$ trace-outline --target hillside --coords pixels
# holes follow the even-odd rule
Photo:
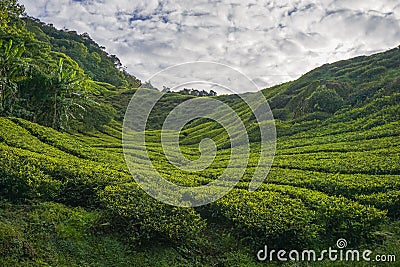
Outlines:
[[[24,19],[27,29],[34,34],[37,39],[44,42],[49,43],[53,51],[64,53],[73,59],[85,72],[92,79],[96,81],[108,83],[118,87],[124,86],[128,87],[139,87],[141,83],[138,79],[123,70],[121,72],[122,64],[118,58],[114,55],[109,55],[105,50],[92,40],[87,33],[80,35],[74,31],[64,30],[58,30],[51,25],[48,25],[34,18],[26,18]]]
[[[256,253],[266,245],[274,249],[325,249],[335,246],[338,238],[346,238],[349,248],[370,249],[376,254],[400,255],[400,52],[398,48],[370,56],[360,57],[321,66],[294,81],[263,90],[275,116],[277,131],[277,150],[271,170],[262,186],[255,193],[247,190],[259,156],[260,139],[259,126],[249,108],[237,95],[213,96],[231,106],[244,122],[251,142],[250,159],[242,179],[228,195],[210,204],[195,208],[180,208],[161,203],[148,196],[135,182],[125,162],[122,144],[122,121],[129,101],[137,90],[132,82],[137,80],[118,69],[115,57],[108,55],[86,35],[81,36],[69,31],[59,31],[32,18],[21,19],[10,11],[13,1],[1,2],[0,8],[7,16],[0,17],[1,50],[3,61],[10,40],[23,51],[16,48],[17,59],[33,65],[28,76],[23,71],[8,82],[19,86],[14,97],[5,98],[0,118],[0,266],[295,266],[299,263],[257,262]],[[231,153],[227,132],[213,120],[199,119],[186,124],[180,135],[180,148],[187,159],[199,158],[199,142],[205,138],[212,138],[219,149],[212,164],[203,171],[192,173],[177,169],[167,159],[160,141],[162,123],[173,108],[194,96],[166,93],[149,117],[146,133],[146,148],[154,166],[168,181],[187,186],[203,185],[211,182],[225,170]],[[64,114],[72,114],[70,120],[54,119],[54,104],[65,104]],[[45,89],[65,78],[70,77],[58,89],[55,102]],[[140,162],[146,152],[137,147],[131,147],[130,156]],[[343,266],[343,262],[332,263],[326,259],[317,266]],[[85,105],[85,112],[72,109],[75,104]],[[110,74],[106,80],[97,78],[103,70]],[[138,168],[136,178],[146,174],[147,170]],[[92,64],[97,55],[104,64]],[[84,91],[85,98],[77,98],[76,94]],[[361,262],[351,266],[369,266]]]
[[[115,55],[110,55],[85,33],[80,35],[73,31],[55,29],[52,25],[48,25],[25,15],[23,6],[19,5],[15,0],[1,1],[0,9],[2,13],[0,20],[1,25],[0,32],[0,72],[2,76],[0,91],[0,114],[4,116],[17,116],[61,131],[83,131],[99,129],[111,122],[114,118],[116,111],[110,104],[105,103],[104,98],[108,97],[141,85],[140,81],[125,70],[120,61]]]

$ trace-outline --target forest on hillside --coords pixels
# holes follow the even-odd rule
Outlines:
[[[1,83],[1,114],[5,116],[14,116],[24,118],[60,130],[78,130],[95,129],[110,122],[113,118],[115,111],[111,106],[104,103],[101,98],[127,88],[138,87],[142,84],[133,76],[126,72],[118,58],[105,52],[104,48],[95,43],[87,33],[80,35],[73,31],[59,30],[36,19],[24,15],[24,8],[15,1],[2,1],[0,8],[2,12],[0,34],[0,71],[2,76]]]

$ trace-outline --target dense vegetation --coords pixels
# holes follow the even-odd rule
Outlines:
[[[58,52],[66,54],[74,60],[85,72],[91,79],[95,81],[108,83],[118,87],[124,86],[127,87],[138,87],[141,85],[140,81],[126,71],[123,67],[119,59],[114,55],[109,55],[105,50],[92,40],[88,34],[84,33],[80,35],[74,31],[70,31],[66,29],[62,30],[55,29],[52,25],[48,25],[34,18],[25,18],[26,27],[30,32],[34,33],[35,37],[39,40],[50,44],[52,50]]]
[[[85,34],[80,36],[70,31],[59,31],[32,18],[19,19],[24,9],[12,0],[0,2],[0,61],[1,89],[0,147],[0,265],[7,266],[258,266],[255,255],[265,245],[278,249],[326,248],[335,245],[337,238],[347,238],[350,247],[366,247],[380,253],[399,254],[400,230],[400,52],[399,48],[367,57],[360,57],[322,66],[294,81],[263,90],[273,110],[278,133],[277,151],[272,168],[264,184],[255,193],[247,190],[257,162],[260,137],[254,116],[240,99],[234,95],[216,97],[236,110],[246,125],[251,142],[251,156],[244,177],[234,190],[220,200],[200,208],[177,208],[155,201],[137,186],[126,166],[121,143],[122,120],[127,104],[139,85],[138,81],[119,68],[117,58],[108,55]],[[223,172],[230,155],[227,134],[220,125],[210,120],[198,119],[186,125],[181,136],[181,149],[189,159],[199,156],[198,143],[205,137],[212,138],[220,149],[213,164],[203,171],[193,174],[176,169],[164,155],[159,141],[162,123],[169,111],[179,104],[197,96],[167,93],[150,114],[146,133],[147,149],[156,168],[170,181],[189,186],[209,183]],[[145,151],[134,148],[130,155],[140,161]],[[136,175],[146,175],[146,170],[138,169]],[[99,73],[109,74],[100,79]]]
[[[14,1],[2,1],[0,8],[2,12],[0,34],[0,72],[2,77],[0,85],[1,114],[7,116],[17,116],[60,130],[79,130],[98,129],[110,122],[114,117],[116,113],[113,107],[101,100],[106,96],[114,94],[129,87],[140,87],[140,81],[126,72],[116,56],[108,54],[100,47],[86,34],[79,35],[75,32],[64,30],[58,30],[33,18],[24,17],[24,8]]]

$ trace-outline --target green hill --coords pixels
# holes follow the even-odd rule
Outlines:
[[[257,165],[260,136],[258,124],[249,108],[237,95],[214,96],[232,107],[245,123],[251,143],[250,160],[242,180],[229,194],[215,202],[196,208],[179,208],[160,203],[149,196],[136,184],[126,165],[121,142],[123,117],[129,101],[136,91],[133,87],[134,78],[119,70],[114,57],[108,55],[86,35],[80,35],[67,31],[59,31],[32,18],[18,19],[12,11],[14,1],[2,1],[0,7],[4,16],[0,17],[1,54],[3,60],[9,40],[13,41],[12,48],[25,46],[24,50],[15,49],[14,64],[19,72],[18,76],[7,77],[9,84],[2,84],[3,92],[19,92],[3,98],[0,122],[0,266],[266,266],[256,260],[256,253],[265,246],[276,249],[325,249],[335,246],[338,238],[346,238],[350,248],[369,249],[376,253],[399,255],[400,229],[400,52],[398,48],[367,57],[360,57],[322,66],[293,81],[263,90],[275,117],[278,137],[276,155],[270,172],[263,185],[255,192],[248,192],[249,182]],[[181,149],[185,156],[192,159],[199,157],[199,142],[206,137],[214,140],[219,150],[211,166],[197,173],[184,172],[174,167],[165,156],[160,142],[162,122],[173,108],[194,96],[166,93],[149,116],[146,134],[146,147],[153,164],[165,178],[175,183],[190,186],[202,185],[214,180],[225,170],[231,151],[226,131],[212,120],[200,119],[192,121],[185,126],[180,136]],[[140,162],[146,152],[135,146],[129,155]],[[343,262],[323,261],[317,266],[342,266]],[[59,84],[55,102],[51,100],[55,91],[45,91]],[[146,170],[138,168],[136,178],[146,174]],[[103,70],[109,74],[108,78],[98,79]],[[19,69],[24,63],[29,65],[28,70]],[[86,108],[74,110],[75,105],[82,105]],[[60,114],[71,116],[67,121]],[[100,58],[101,65],[92,63]],[[361,262],[355,266],[368,266]],[[54,109],[54,104],[64,107]],[[286,266],[298,266],[289,262]]]
[[[80,35],[74,31],[64,30],[58,30],[51,25],[45,24],[34,18],[26,18],[24,19],[27,29],[34,34],[37,39],[44,42],[49,43],[53,51],[64,53],[73,59],[85,72],[92,79],[96,81],[108,83],[118,87],[122,86],[139,87],[141,82],[124,70],[121,71],[122,64],[118,58],[114,55],[110,55],[103,50],[106,48],[100,46],[92,40],[87,33]]]
[[[0,88],[0,97],[1,101],[0,110],[0,115],[21,117],[62,131],[84,131],[96,129],[100,129],[114,119],[116,111],[110,104],[105,103],[104,98],[138,87],[142,84],[138,79],[126,72],[118,58],[105,52],[104,48],[95,43],[86,32],[80,35],[73,31],[55,29],[52,25],[47,25],[34,18],[26,17],[23,7],[14,0],[1,1],[0,7],[2,14],[0,21],[1,25],[0,32],[0,70],[2,77]]]

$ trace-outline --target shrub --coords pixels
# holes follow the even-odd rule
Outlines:
[[[45,199],[52,199],[57,195],[61,186],[61,182],[52,179],[52,177],[46,174],[38,168],[36,161],[32,158],[21,157],[14,153],[15,152],[4,145],[0,145],[1,156],[0,157],[0,191],[2,196],[13,201],[21,201],[38,197],[41,197]]]
[[[201,231],[206,225],[204,220],[191,208],[181,208],[167,205],[157,201],[150,197],[135,184],[131,183],[118,186],[107,186],[100,194],[102,204],[108,211],[113,225],[117,228],[128,234],[133,241],[141,242],[147,239],[158,237],[169,240],[175,243],[189,242],[198,238]]]
[[[322,87],[313,92],[309,97],[305,99],[306,103],[305,109],[310,112],[319,111],[331,113],[333,113],[341,107],[344,103],[343,98],[338,95],[336,91],[331,89],[327,89],[326,87]]]
[[[235,189],[227,195],[219,200],[210,204],[210,213],[212,217],[223,218],[227,221],[229,226],[233,228],[235,233],[241,237],[247,237],[252,244],[259,245],[269,245],[288,248],[297,248],[313,242],[317,235],[319,228],[314,222],[315,212],[306,208],[300,199],[293,199],[277,192],[265,192],[259,191],[251,193],[246,190]]]
[[[360,75],[358,78],[364,80],[371,80],[377,78],[373,76],[375,76],[379,75],[385,72],[386,70],[386,68],[381,66],[377,67],[368,69],[361,74]]]

